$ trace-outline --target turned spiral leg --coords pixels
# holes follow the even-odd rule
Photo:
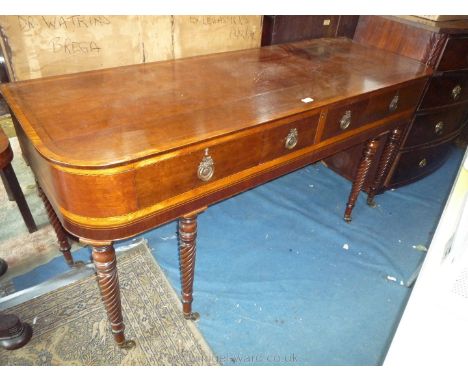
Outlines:
[[[351,214],[359,194],[362,189],[376,152],[378,147],[378,141],[375,139],[371,139],[366,145],[364,149],[362,158],[358,167],[357,173],[353,182],[352,188],[349,197],[344,216],[344,220],[347,222],[351,222]]]
[[[96,269],[97,279],[101,294],[107,313],[115,341],[120,348],[131,348],[136,344],[132,341],[126,341],[124,333],[125,326],[123,322],[123,318],[120,295],[120,290],[118,277],[115,252],[112,244],[107,244],[103,245],[93,245],[92,250],[92,256]]]
[[[179,255],[181,279],[181,289],[183,309],[183,314],[186,319],[196,320],[199,318],[199,314],[195,312],[192,312],[193,290],[194,272],[195,268],[196,248],[197,222],[197,214],[184,216],[179,219]]]
[[[70,266],[74,265],[74,261],[71,252],[71,246],[68,240],[67,235],[52,206],[41,188],[37,182],[38,192],[45,206],[46,212],[48,216],[50,222],[56,234],[59,246],[59,248],[63,255],[66,261]]]
[[[385,178],[387,176],[397,152],[402,134],[401,128],[395,128],[390,134],[388,141],[384,149],[384,151],[379,162],[377,173],[372,184],[368,193],[367,203],[371,206],[375,207],[374,197],[379,189],[380,189]]]

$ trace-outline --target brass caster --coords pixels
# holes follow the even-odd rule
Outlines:
[[[368,198],[367,200],[367,204],[372,208],[376,208],[377,206],[377,204],[373,198]]]
[[[136,342],[132,340],[127,340],[120,344],[118,344],[118,345],[120,349],[130,350],[136,346]]]
[[[347,215],[344,216],[344,220],[346,223],[350,223],[352,220],[351,216]]]
[[[193,312],[186,314],[184,312],[184,318],[188,320],[194,321],[195,322],[199,320],[200,318],[200,314],[197,312]]]

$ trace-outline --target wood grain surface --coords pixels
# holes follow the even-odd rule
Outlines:
[[[313,162],[374,138],[396,125],[404,125],[411,118],[430,69],[412,60],[357,44],[346,38],[327,38],[315,40],[155,63],[149,63],[12,83],[0,87],[17,121],[17,134],[26,157],[65,229],[82,239],[111,241],[129,237],[212,204]],[[365,105],[353,111],[354,126],[340,130],[339,121],[329,117],[356,104]],[[201,167],[209,177],[200,178]]]

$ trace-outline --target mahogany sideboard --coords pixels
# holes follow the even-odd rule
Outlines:
[[[454,140],[461,134],[466,135],[468,131],[468,20],[460,20],[436,22],[412,16],[360,16],[354,37],[356,42],[402,55],[422,62],[434,70],[433,76],[422,94],[415,114],[404,133],[402,143],[393,166],[382,184],[382,189],[395,188],[418,180],[430,174],[441,166],[447,158]],[[328,166],[351,180],[359,164],[362,144],[343,152],[325,160]],[[367,190],[371,185],[364,185]],[[371,168],[371,173],[377,169]]]
[[[210,205],[365,141],[361,161],[346,205],[345,220],[350,221],[353,206],[365,180],[378,146],[377,136],[388,131],[390,135],[372,183],[378,188],[389,167],[403,130],[412,116],[431,70],[416,61],[357,44],[346,38],[326,38],[295,43],[160,62],[142,64],[18,82],[0,85],[0,89],[11,110],[21,147],[35,175],[51,220],[59,239],[61,249],[69,262],[73,262],[64,229],[91,246],[98,281],[115,340],[122,347],[133,346],[125,338],[113,242],[136,235],[172,220],[179,219],[180,260],[183,314],[189,320],[197,317],[192,308],[197,226],[197,215]]]

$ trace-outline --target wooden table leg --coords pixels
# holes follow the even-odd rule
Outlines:
[[[395,158],[402,134],[401,128],[396,128],[391,131],[390,135],[384,149],[384,151],[379,162],[377,173],[371,186],[369,190],[368,195],[367,202],[370,207],[375,207],[374,197],[381,187],[383,182],[388,174]]]
[[[123,320],[119,283],[117,269],[117,265],[114,247],[110,242],[103,244],[94,244],[92,247],[92,256],[96,269],[97,279],[101,294],[107,313],[114,339],[119,347],[128,349],[135,346],[135,342],[130,340],[126,340],[124,332],[125,327]]]
[[[2,180],[2,182],[7,193],[9,201],[15,201],[15,199],[8,182],[3,172],[4,171],[0,171],[0,176]]]
[[[352,211],[356,202],[358,196],[363,187],[374,157],[378,147],[378,139],[371,139],[366,145],[363,151],[363,155],[360,162],[352,187],[349,197],[344,216],[344,220],[349,223],[352,219],[351,218]]]
[[[37,231],[36,225],[26,201],[13,169],[10,163],[1,170],[2,174],[2,179],[4,178],[6,186],[7,192],[9,191],[14,200],[15,200],[20,212],[27,227],[30,233]]]
[[[43,191],[39,184],[37,182],[37,187],[39,195],[43,202],[50,222],[56,234],[59,246],[59,249],[62,253],[66,262],[71,266],[75,264],[71,253],[71,246],[68,240],[67,235],[52,206]]]
[[[200,315],[196,312],[192,312],[193,290],[194,273],[195,269],[196,249],[197,223],[197,213],[184,216],[179,219],[179,255],[181,279],[181,289],[184,318],[192,320],[198,320]]]

